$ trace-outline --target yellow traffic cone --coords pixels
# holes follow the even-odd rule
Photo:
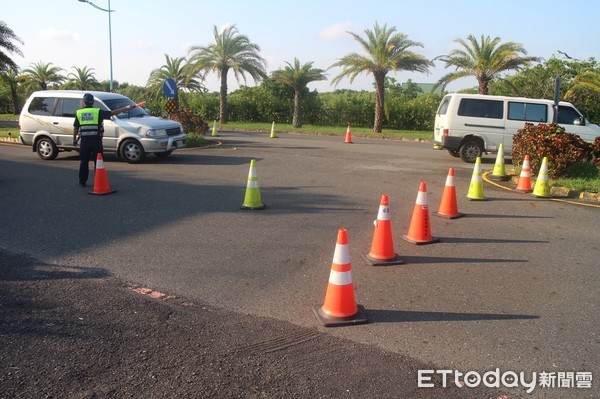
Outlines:
[[[505,165],[503,148],[503,144],[499,144],[499,147],[494,168],[491,177],[495,179],[495,180],[506,181],[511,178],[506,174],[505,169]]]
[[[258,178],[256,170],[256,164],[255,160],[251,160],[246,191],[244,201],[240,209],[249,210],[247,209],[256,210],[264,209],[265,205],[262,201],[259,186]]]
[[[540,169],[535,185],[532,195],[538,197],[550,197],[549,187],[548,182],[548,164],[547,157],[544,157],[541,165]]]
[[[483,183],[481,169],[481,157],[477,157],[474,168],[467,196],[468,199],[473,200],[487,200],[483,194]]]
[[[277,136],[275,130],[275,122],[273,121],[271,130],[270,134],[270,138],[277,138]]]
[[[214,120],[214,122],[212,132],[212,136],[214,137],[218,136],[218,133],[216,125],[216,120]]]

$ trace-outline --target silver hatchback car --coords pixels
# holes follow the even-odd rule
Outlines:
[[[23,144],[32,146],[32,150],[45,160],[55,159],[59,152],[78,150],[73,144],[73,124],[77,110],[83,107],[82,98],[85,93],[91,93],[95,98],[94,106],[106,110],[113,110],[135,103],[127,97],[119,94],[106,92],[59,90],[46,90],[32,93],[24,105],[19,118],[20,132],[20,139]],[[151,153],[161,157],[167,157],[174,149],[186,147],[186,136],[180,123],[168,119],[151,116],[140,106],[104,121],[103,150],[115,152],[120,158],[130,163],[138,163],[144,160],[146,154]]]

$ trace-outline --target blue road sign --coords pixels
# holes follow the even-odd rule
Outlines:
[[[163,91],[165,95],[169,98],[170,98],[174,97],[177,93],[177,87],[176,82],[171,78],[169,78],[164,82],[163,87]]]

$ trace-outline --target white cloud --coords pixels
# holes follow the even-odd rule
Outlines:
[[[345,22],[340,22],[329,26],[322,30],[320,34],[320,38],[324,40],[331,41],[337,40],[348,32],[352,30],[352,24],[349,20]]]
[[[78,42],[78,43],[82,42],[81,36],[78,33],[65,30],[51,28],[49,29],[45,29],[40,32],[40,38],[44,41],[51,41],[72,42]]]

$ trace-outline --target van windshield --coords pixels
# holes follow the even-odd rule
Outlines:
[[[136,105],[133,101],[127,98],[119,98],[115,99],[103,100],[107,107],[112,111],[124,107],[128,105]],[[136,107],[129,111],[124,112],[115,116],[121,119],[124,119],[136,117],[144,117],[149,115],[144,109],[140,107]]]

